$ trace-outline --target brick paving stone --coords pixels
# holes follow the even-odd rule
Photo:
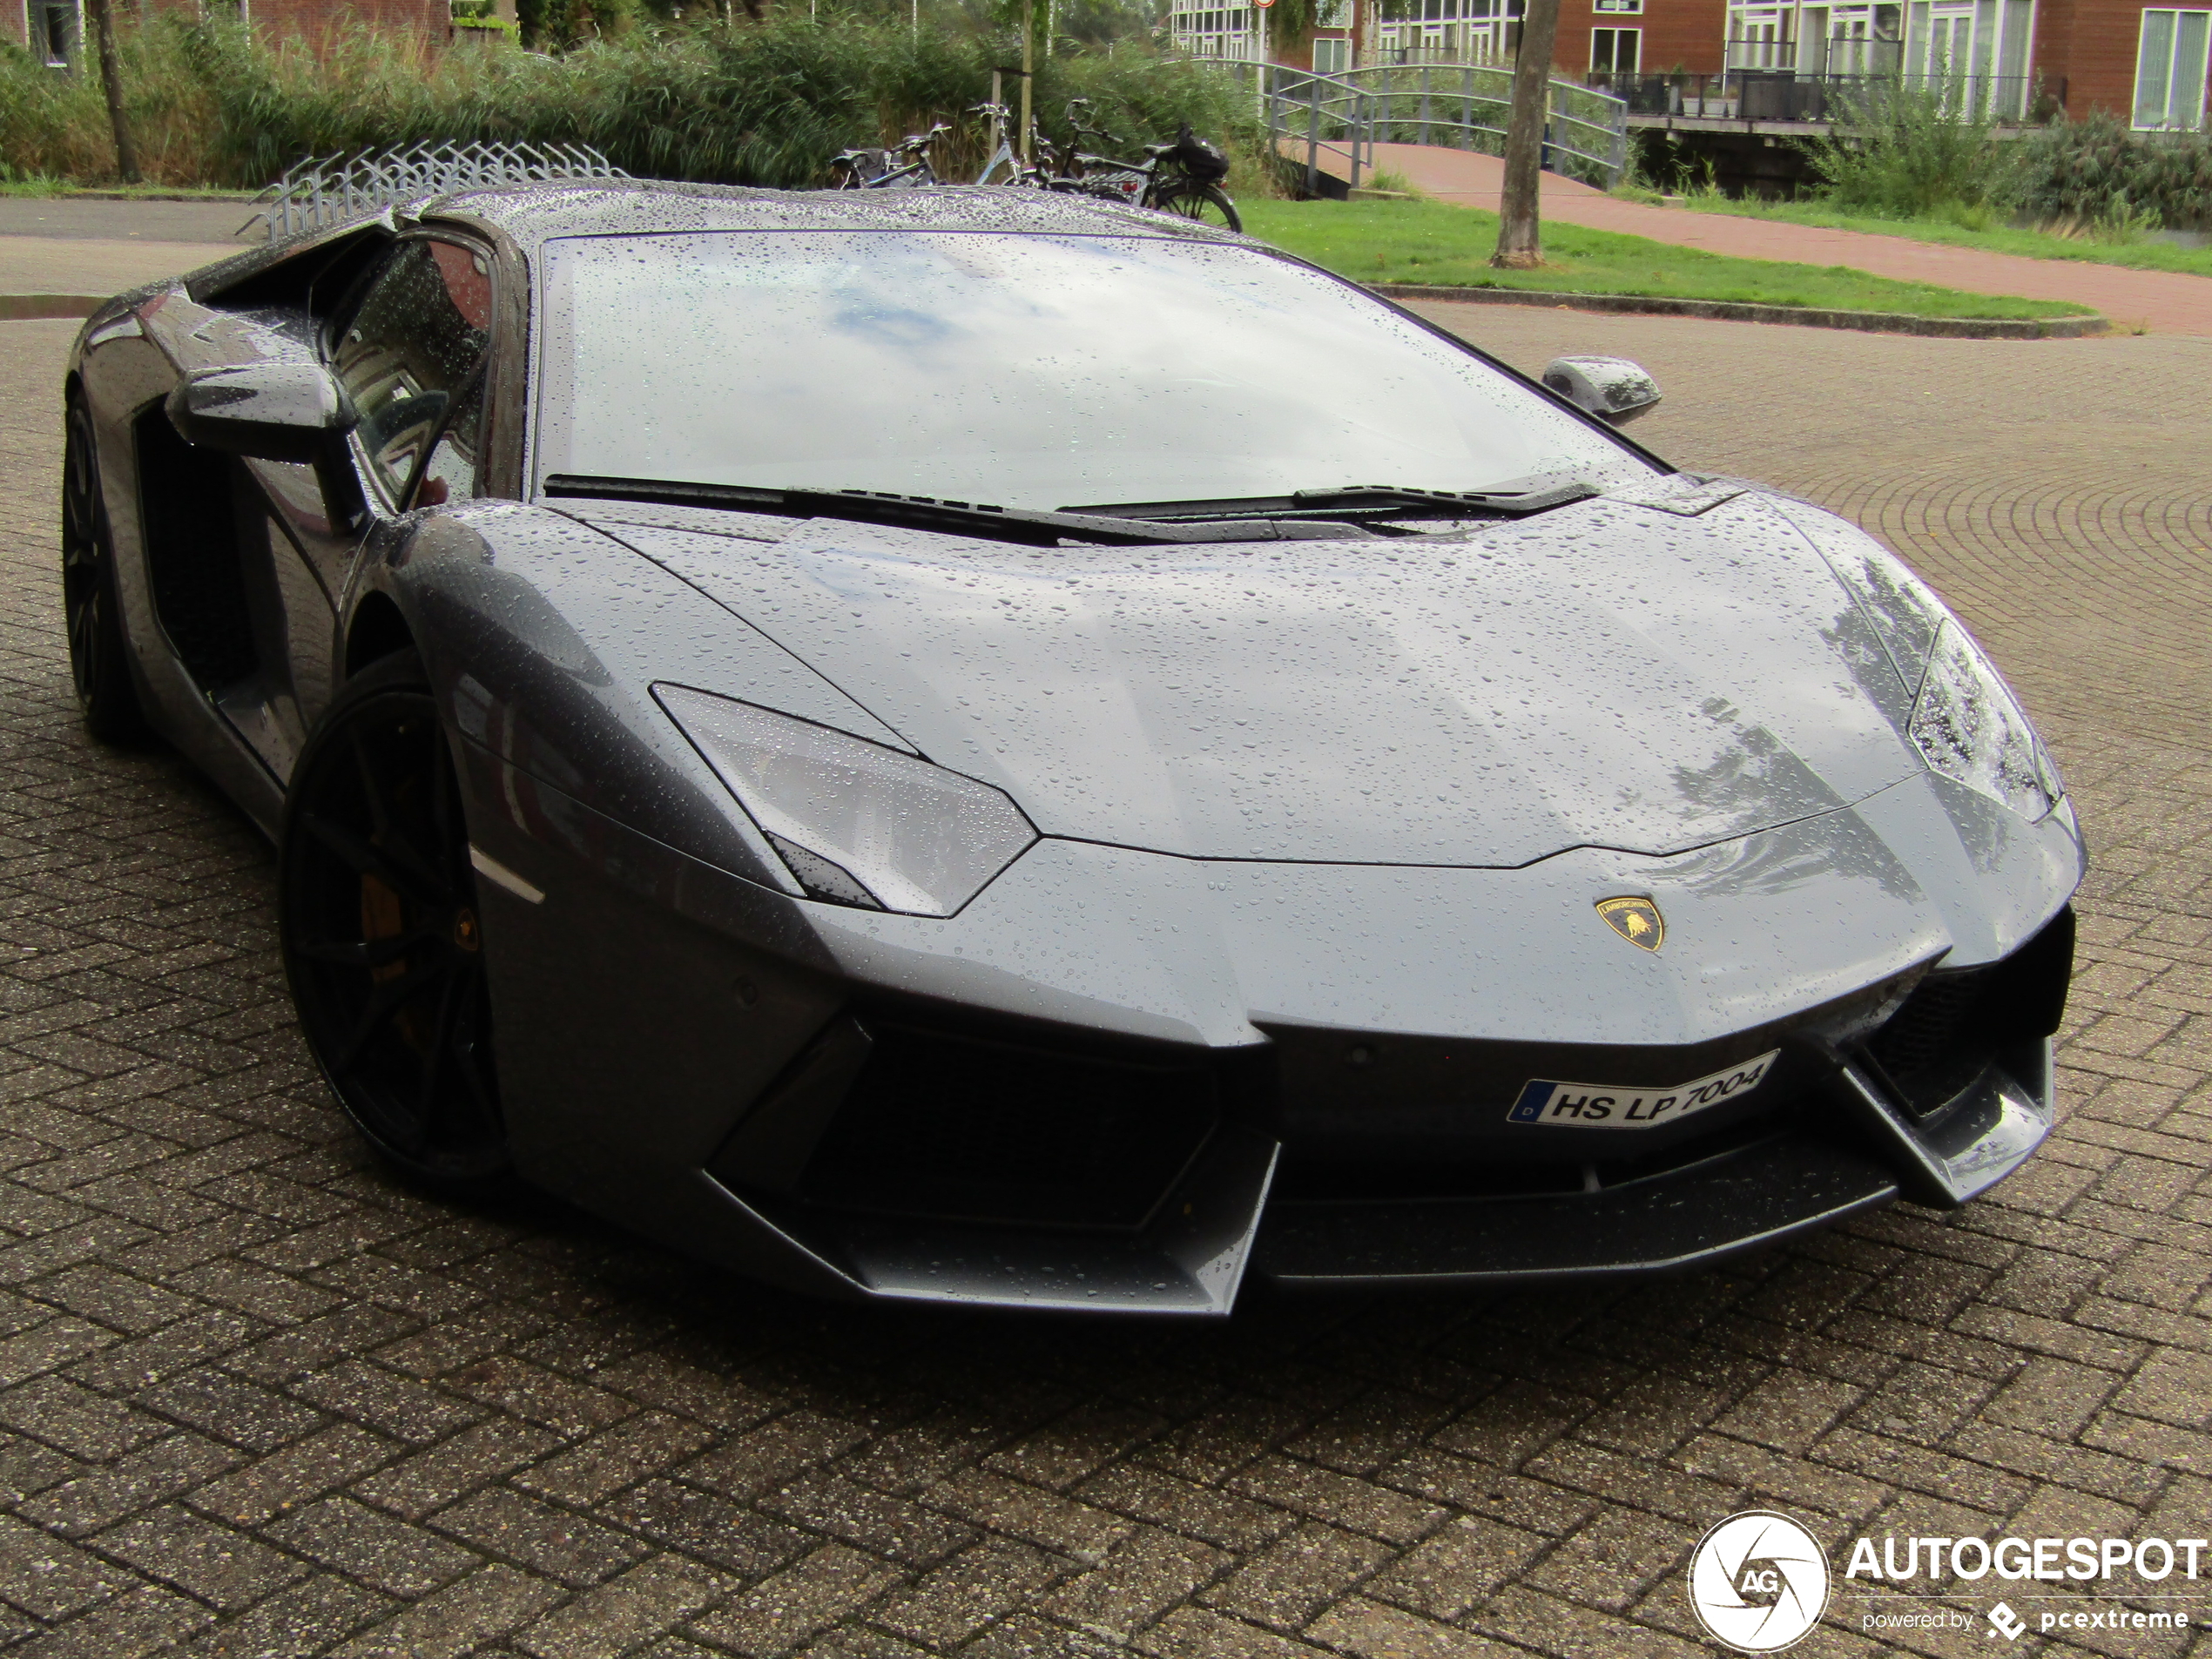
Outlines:
[[[573,1588],[596,1584],[650,1554],[649,1546],[621,1533],[512,1490],[495,1487],[434,1516],[431,1524],[446,1534]]]
[[[542,1659],[598,1659],[600,1656],[626,1651],[711,1606],[733,1587],[735,1581],[681,1557],[665,1555],[647,1561],[536,1621],[516,1639],[516,1645]]]
[[[99,1553],[189,1594],[223,1612],[236,1612],[253,1606],[273,1591],[307,1575],[307,1567],[246,1535],[172,1505],[151,1511],[89,1541]]]
[[[873,1600],[903,1577],[887,1563],[841,1544],[823,1545],[782,1572],[774,1575],[729,1606],[694,1622],[696,1631],[711,1642],[748,1656],[770,1656],[786,1652]]]
[[[476,1564],[479,1557],[453,1543],[375,1512],[344,1496],[328,1498],[285,1518],[266,1529],[266,1535],[287,1548],[395,1595],[416,1598],[457,1577]]]
[[[1380,1543],[1309,1521],[1203,1594],[1206,1602],[1250,1622],[1291,1632],[1300,1629],[1350,1588],[1370,1576],[1393,1558],[1389,1548]]]
[[[487,1641],[515,1629],[559,1598],[558,1588],[528,1574],[495,1563],[414,1603],[334,1649],[347,1659],[452,1659],[481,1649]]]
[[[1616,350],[1652,366],[1669,399],[1636,433],[1685,463],[1768,478],[1852,516],[1898,545],[1989,642],[2043,724],[2089,822],[2097,866],[2080,897],[2080,968],[2060,1046],[2061,1124],[2024,1177],[1958,1213],[1899,1207],[1725,1267],[1656,1285],[1504,1296],[1250,1304],[1224,1328],[1104,1326],[820,1307],[714,1274],[541,1200],[442,1204],[391,1181],[350,1136],[305,1063],[272,949],[269,851],[174,755],[90,745],[75,725],[56,603],[54,391],[67,325],[0,324],[0,398],[33,414],[0,433],[0,1649],[40,1654],[629,1656],[1312,1656],[1526,1653],[1673,1659],[1705,1648],[1682,1592],[1681,1559],[1705,1527],[1745,1506],[1797,1514],[1822,1537],[2054,1528],[2201,1537],[2212,1521],[2212,742],[2210,408],[2145,389],[2204,383],[2212,341],[1951,343],[1667,320],[1429,307],[1529,368],[1563,349]],[[1839,1611],[1802,1652],[1986,1654],[1989,1642],[1862,1635]],[[1849,395],[1777,399],[1777,368]],[[2042,1652],[2158,1654],[2081,1637]]]

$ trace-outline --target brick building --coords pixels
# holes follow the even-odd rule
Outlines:
[[[1957,97],[2003,118],[2025,118],[2042,109],[2118,113],[2141,130],[2200,130],[2207,125],[2208,42],[2212,42],[2210,0],[1563,0],[1554,60],[1561,74],[1605,82],[1622,78],[1738,72],[1831,81],[1889,78],[1955,89]],[[1264,7],[1175,0],[1170,25],[1178,45],[1199,56],[1274,62],[1328,72],[1397,63],[1496,64],[1509,61],[1517,47],[1522,0],[1323,0],[1316,29],[1294,39],[1277,37]]]

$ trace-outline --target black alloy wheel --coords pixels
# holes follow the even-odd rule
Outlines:
[[[93,422],[83,395],[72,388],[67,399],[62,514],[62,570],[65,622],[74,689],[84,725],[94,738],[108,743],[127,741],[142,734],[145,724],[127,659],[117,591],[112,545],[98,472]]]
[[[280,937],[292,995],[311,1050],[351,1119],[383,1156],[420,1181],[454,1190],[496,1184],[509,1164],[493,1062],[484,943],[462,807],[449,748],[419,658],[405,652],[381,660],[350,681],[314,729],[291,779],[280,853]]]
[[[1242,232],[1241,218],[1230,197],[1217,186],[1182,179],[1168,186],[1157,201],[1159,210],[1238,233]]]

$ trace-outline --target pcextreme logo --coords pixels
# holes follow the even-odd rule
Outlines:
[[[1706,1533],[1691,1560],[1689,1589],[1693,1609],[1706,1631],[1722,1643],[1746,1653],[1774,1653],[1797,1643],[1817,1624],[1829,1602],[1830,1573],[1824,1551],[1811,1534],[1796,1521],[1772,1512],[1748,1511],[1729,1517]]]

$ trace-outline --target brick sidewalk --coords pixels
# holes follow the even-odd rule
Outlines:
[[[1650,206],[1619,199],[1569,179],[1547,173],[1541,184],[1541,213],[1548,219],[1736,257],[1849,267],[1877,275],[1973,292],[2079,303],[2092,307],[2123,330],[2142,324],[2156,333],[2212,336],[2212,278],[2082,261],[2041,260],[1886,236]],[[1386,144],[1375,145],[1377,165],[1400,174],[1436,199],[1495,211],[1502,177],[1502,159],[1440,146]]]
[[[717,1276],[543,1202],[469,1210],[419,1199],[367,1161],[307,1072],[270,942],[271,858],[239,816],[173,757],[99,750],[75,725],[56,601],[57,380],[69,325],[0,324],[0,1642],[14,1655],[529,1655],[534,1659],[806,1655],[814,1659],[1143,1654],[1167,1659],[1703,1654],[1682,1590],[1684,1553],[1714,1520],[1756,1503],[1797,1514],[1829,1542],[1858,1532],[2204,1534],[2212,1515],[2207,1144],[2212,1138],[2212,767],[2204,721],[2212,517],[2202,481],[2212,341],[1943,342],[1683,321],[1439,308],[1524,366],[1569,347],[1642,354],[1671,399],[1640,431],[1683,462],[1757,473],[1840,504],[1892,536],[1992,639],[2047,726],[2087,819],[2097,868],[2081,898],[2085,960],[2063,1042],[2063,1125],[2028,1170],[1960,1213],[1895,1211],[1723,1270],[1628,1291],[1257,1305],[1209,1328],[818,1307]],[[2008,1646],[2014,1652],[2212,1653],[2206,1632]],[[1798,1653],[1869,1654],[1853,1598]],[[1931,1635],[1914,1651],[1989,1659],[1988,1637]]]

